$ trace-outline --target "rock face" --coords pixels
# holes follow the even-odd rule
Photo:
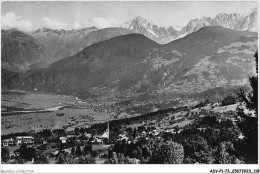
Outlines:
[[[243,15],[235,13],[230,14],[222,13],[215,16],[215,18],[205,17],[198,19],[192,19],[183,27],[174,27],[172,26],[167,28],[165,27],[158,26],[148,21],[140,16],[137,17],[121,25],[121,27],[129,29],[136,33],[140,33],[153,40],[161,44],[169,43],[169,42],[185,36],[193,32],[197,31],[203,27],[208,26],[220,26],[231,29],[242,31],[250,31],[257,32],[257,8],[255,8],[248,14]]]
[[[226,28],[233,29],[241,31],[251,31],[256,32],[257,30],[257,12],[258,14],[257,8],[254,8],[249,14],[241,15],[242,14],[233,13],[231,14],[221,13],[215,16],[216,17],[212,19],[209,17],[204,17],[200,19],[193,19],[181,30],[180,34],[189,34],[197,31],[201,28],[205,26],[221,26]]]
[[[204,27],[197,31],[182,38],[165,45],[161,45],[140,34],[131,34],[119,36],[88,46],[78,53],[73,56],[60,60],[50,65],[49,68],[32,70],[23,75],[19,82],[11,86],[26,89],[32,89],[36,88],[43,91],[72,94],[74,93],[89,94],[111,97],[122,97],[126,98],[148,93],[152,94],[157,93],[196,93],[217,87],[229,87],[243,85],[247,83],[248,75],[253,75],[254,65],[253,56],[257,49],[257,33],[245,31],[238,31],[216,26]]]
[[[258,12],[256,8],[250,13],[251,14],[245,16],[245,17],[242,18],[241,22],[240,22],[237,24],[236,25],[234,28],[234,29],[241,30],[245,30],[257,32],[257,16]]]
[[[151,39],[160,43],[163,42],[164,39],[170,37],[175,38],[179,35],[179,31],[177,30],[173,27],[172,26],[168,28],[158,26],[148,21],[140,16],[137,17],[121,25],[122,28],[126,28],[130,30],[133,30],[134,32],[142,34]]]
[[[38,41],[28,34],[13,29],[11,30],[2,30],[1,37],[2,35],[1,42],[1,58],[2,68],[7,69],[13,71],[24,71],[28,70],[30,65],[43,61],[43,62],[47,62],[49,59],[50,54],[49,53]]]

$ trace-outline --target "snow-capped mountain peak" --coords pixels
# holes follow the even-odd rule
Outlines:
[[[128,21],[121,25],[122,28],[126,28],[131,30],[137,33],[140,33],[153,40],[164,44],[184,36],[193,32],[197,31],[203,27],[208,26],[220,26],[241,31],[242,30],[253,31],[257,32],[257,17],[258,9],[254,7],[249,13],[245,14],[231,13],[229,14],[225,13],[221,13],[217,14],[214,18],[209,17],[205,17],[192,19],[188,22],[186,26],[181,27],[179,26],[175,26],[165,27],[157,25],[149,21],[141,16],[138,16]]]
[[[138,16],[133,19],[128,21],[120,26],[123,28],[126,28],[134,31],[134,32],[143,34],[148,37],[154,40],[158,41],[162,38],[170,36],[177,36],[179,32],[172,27],[170,27],[168,28],[159,26],[154,24],[141,16]]]
[[[200,19],[193,19],[181,30],[181,34],[190,33],[197,31],[201,28],[205,26],[221,26],[227,28],[238,30],[258,31],[257,30],[257,8],[253,8],[250,13],[241,15],[242,14],[234,13],[227,14],[225,13],[220,13],[215,16],[216,17],[212,19],[209,17],[204,17]]]
[[[141,16],[138,16],[133,19],[133,20],[137,21],[141,24],[152,23],[150,22],[149,22]]]
[[[137,25],[142,26],[147,26],[147,25],[152,23],[149,22],[141,16],[138,16],[133,19],[128,21],[121,25],[121,27],[131,29],[135,28],[133,27],[135,26],[139,26]]]
[[[183,27],[183,26],[176,25],[172,27],[171,25],[171,27],[178,31],[181,31]],[[169,26],[169,28],[170,28],[170,27]]]

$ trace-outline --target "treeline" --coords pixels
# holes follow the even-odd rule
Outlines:
[[[109,121],[109,124],[110,129],[114,127],[120,127],[123,125],[129,125],[138,123],[142,123],[144,121],[155,120],[155,119],[159,120],[168,115],[166,114],[172,113],[176,113],[182,111],[188,111],[188,107],[184,106],[186,107],[171,108],[163,110],[160,110],[155,112],[149,113],[139,116],[114,120]],[[92,125],[89,129],[92,130],[96,130],[98,134],[102,134],[107,128],[107,124],[108,122],[103,122],[105,123],[100,123]]]

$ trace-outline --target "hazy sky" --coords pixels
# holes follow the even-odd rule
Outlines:
[[[157,2],[159,1],[142,2],[110,1],[104,2],[100,1],[84,2],[53,2],[46,2],[2,2],[1,7],[1,25],[3,29],[14,28],[30,31],[39,28],[46,27],[56,29],[64,28],[65,29],[82,28],[84,27],[95,26],[99,28],[103,28],[117,26],[139,15],[147,19],[155,24],[167,27],[179,25],[182,26],[187,24],[192,18],[200,18],[204,16],[213,17],[220,13],[240,13],[242,14],[250,12],[255,7],[257,7],[257,1],[248,1],[240,2],[236,1],[208,2],[198,2],[200,1],[186,2],[175,1],[170,2],[165,1]]]

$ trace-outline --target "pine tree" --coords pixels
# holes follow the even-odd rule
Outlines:
[[[58,155],[56,164],[67,164],[67,161],[64,154],[63,153],[59,153],[59,155]]]
[[[38,155],[37,155],[35,159],[34,164],[49,164],[50,163],[48,157],[46,155],[42,154]]]
[[[229,154],[229,151],[234,151],[233,144],[230,142],[221,142],[217,149],[216,153],[215,157],[216,155],[216,163],[219,164],[232,164],[233,158],[234,157]]]
[[[10,151],[8,147],[2,147],[1,150],[1,161],[6,162],[10,159]]]
[[[168,141],[161,144],[156,145],[152,152],[152,156],[149,163],[154,164],[181,164],[183,163],[184,155],[184,149],[182,145],[177,143]]]
[[[71,155],[74,156],[75,156],[75,148],[73,147],[71,151]]]
[[[253,116],[249,114],[245,114],[242,109],[238,107],[238,113],[241,118],[241,120],[238,124],[239,127],[245,137],[245,148],[244,146],[245,152],[245,162],[248,163],[258,163],[258,77],[257,75],[249,78],[250,85],[252,89],[252,91],[246,95],[242,88],[238,94],[239,99],[241,104],[244,104],[247,109],[254,112],[254,116]],[[258,73],[258,53],[257,53],[253,56],[255,57],[256,65],[256,73]]]
[[[82,154],[80,146],[77,146],[75,153],[76,157],[77,156],[83,155]]]
[[[242,101],[245,104],[246,108],[252,111],[254,111],[254,113],[257,117],[258,111],[258,77],[257,75],[255,76],[249,77],[250,87],[251,85],[252,91],[248,94],[246,95],[243,90],[242,88],[238,94],[241,103]],[[253,56],[255,57],[256,65],[256,73],[258,73],[258,53],[257,53]]]

